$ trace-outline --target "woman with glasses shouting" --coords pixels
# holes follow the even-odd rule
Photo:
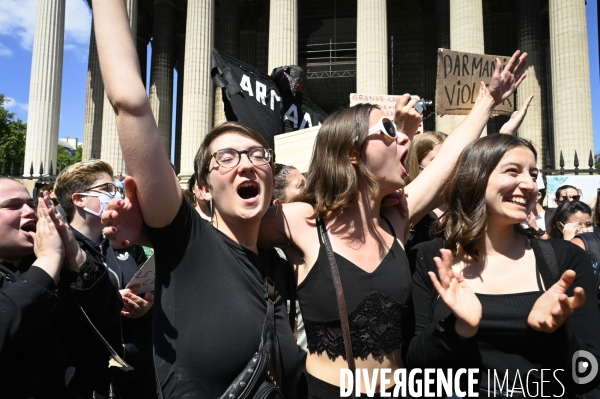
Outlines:
[[[226,397],[237,396],[229,391],[237,377],[243,378],[235,383],[235,390],[243,390],[246,384],[264,376],[254,375],[255,367],[249,364],[262,343],[272,350],[271,374],[285,394],[288,380],[295,375],[298,352],[287,318],[287,310],[280,294],[274,295],[274,307],[267,303],[265,278],[273,279],[276,289],[280,292],[277,270],[283,268],[275,251],[258,250],[257,240],[261,220],[269,208],[274,186],[273,155],[264,139],[254,131],[236,123],[223,124],[209,132],[198,132],[205,136],[195,159],[196,177],[203,195],[212,208],[212,221],[205,221],[183,197],[181,188],[163,146],[140,74],[136,49],[132,39],[124,0],[100,0],[93,3],[94,20],[100,61],[106,92],[115,110],[120,142],[128,173],[138,186],[132,188],[129,177],[125,182],[127,195],[136,195],[149,238],[155,250],[156,264],[155,303],[153,330],[156,372],[164,398],[196,397],[201,398],[216,398],[228,391]],[[252,375],[252,380],[246,381],[240,373]],[[263,339],[263,324],[268,325]]]
[[[356,367],[368,370],[371,379],[375,368],[401,369],[401,348],[410,336],[410,272],[402,244],[409,227],[435,206],[436,197],[465,145],[479,136],[495,106],[507,99],[524,78],[525,56],[517,52],[503,68],[499,59],[490,86],[481,85],[481,96],[470,115],[450,135],[430,167],[406,189],[409,218],[403,218],[396,207],[387,208],[385,218],[381,213],[382,198],[404,187],[405,161],[409,144],[422,119],[409,95],[404,95],[397,101],[394,122],[375,106],[365,104],[337,112],[328,118],[317,136],[304,195],[306,202],[281,205],[267,213],[273,189],[272,155],[263,139],[251,130],[230,122],[214,129],[204,138],[195,160],[196,175],[206,197],[212,204],[212,223],[204,222],[185,201],[162,144],[143,84],[123,0],[94,1],[94,17],[99,56],[107,94],[116,112],[120,143],[128,171],[137,184],[137,200],[125,201],[124,215],[108,214],[115,226],[104,228],[106,233],[126,230],[127,211],[139,206],[157,257],[156,305],[154,331],[157,371],[165,397],[220,397],[257,349],[265,310],[260,278],[271,270],[275,262],[257,248],[293,244],[303,253],[305,263],[295,268],[302,311],[307,319],[309,391],[311,397],[339,397],[340,372],[348,367],[334,288],[328,271],[327,254],[321,242],[327,234],[330,238],[346,295],[352,347]],[[284,375],[293,374],[297,352],[291,331],[285,322],[285,310],[277,307],[277,331]],[[372,388],[377,392],[392,385],[377,380]],[[319,235],[319,225],[328,231]]]

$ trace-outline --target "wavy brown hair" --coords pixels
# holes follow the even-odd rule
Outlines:
[[[329,116],[321,127],[315,141],[311,160],[307,175],[306,190],[298,196],[300,200],[311,203],[315,210],[311,217],[324,216],[333,211],[347,207],[355,200],[357,195],[359,177],[366,182],[372,196],[378,196],[380,188],[379,182],[368,169],[361,151],[362,146],[368,135],[369,123],[369,118],[371,110],[378,107],[371,104],[359,104],[355,106],[339,110]],[[350,156],[356,156],[356,166],[350,160]]]
[[[462,152],[443,193],[443,202],[449,206],[441,219],[433,228],[434,234],[443,234],[446,239],[445,247],[456,254],[459,246],[469,256],[477,261],[482,255],[478,249],[478,245],[483,237],[488,225],[487,210],[485,198],[489,177],[505,154],[513,148],[524,147],[531,150],[537,160],[537,152],[531,143],[523,138],[505,134],[494,134],[479,139],[469,144]],[[518,230],[519,225],[515,225]]]

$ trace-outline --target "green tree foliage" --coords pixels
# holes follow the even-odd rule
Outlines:
[[[0,167],[4,162],[7,173],[12,163],[14,163],[15,173],[20,173],[16,168],[20,168],[24,161],[25,150],[26,124],[20,119],[14,119],[15,113],[8,111],[4,106],[7,101],[4,95],[0,93]]]
[[[54,171],[62,170],[69,165],[74,163],[81,162],[82,158],[82,146],[78,146],[74,155],[72,157],[70,154],[65,148],[59,145],[57,153],[57,158],[58,162],[57,163],[58,170]]]

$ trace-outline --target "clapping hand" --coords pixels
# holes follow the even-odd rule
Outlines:
[[[72,271],[77,271],[80,266],[85,262],[86,256],[84,252],[80,247],[73,234],[72,230],[67,222],[55,207],[49,195],[48,191],[44,191],[42,196],[38,200],[47,215],[47,218],[52,221],[61,237],[64,245],[64,257],[69,266]]]
[[[456,317],[455,331],[464,338],[469,338],[475,335],[478,329],[482,316],[482,305],[472,289],[468,286],[463,277],[452,269],[453,258],[452,251],[445,249],[440,249],[441,257],[435,257],[434,260],[438,269],[439,281],[435,273],[431,272],[428,273],[434,286],[441,298]]]
[[[582,287],[575,287],[573,297],[567,297],[566,292],[575,280],[576,273],[572,270],[567,270],[562,275],[559,281],[550,287],[535,303],[528,316],[527,322],[530,327],[535,330],[550,333],[554,331],[564,324],[567,318],[573,314],[574,310],[584,305],[585,301],[585,293]]]

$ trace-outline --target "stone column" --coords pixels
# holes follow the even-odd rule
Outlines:
[[[450,0],[450,42],[451,50],[483,54],[485,51],[484,42],[483,19],[482,0]],[[453,116],[453,126],[456,127],[466,116]],[[487,135],[487,129],[484,129],[482,135]]]
[[[573,158],[576,150],[580,161],[580,167],[587,168],[587,161],[590,150],[594,149],[593,142],[589,61],[585,2],[577,0],[550,0],[549,5],[551,56],[552,90],[554,94],[552,99],[554,122],[555,158],[557,161],[562,150],[565,162],[565,168],[573,168]]]
[[[97,49],[94,31],[94,26],[92,21],[90,40],[88,65],[85,109],[82,160],[89,160],[93,158],[99,158],[101,154],[102,134],[102,126],[104,99],[104,87],[100,69]]]
[[[356,74],[357,92],[365,94],[388,94],[388,48],[387,31],[386,0],[357,0],[358,11],[357,26],[357,72]]]
[[[44,174],[48,173],[52,162],[52,168],[56,172],[56,166],[62,81],[64,41],[65,7],[65,0],[47,0],[38,2],[31,71],[28,118],[27,125],[24,174],[29,175],[31,165],[33,164],[33,176],[39,176],[40,163],[43,164]]]
[[[270,0],[269,30],[268,75],[275,68],[286,65],[296,65],[298,62],[298,9],[297,0]]]
[[[174,55],[175,39],[174,25],[175,5],[171,0],[154,0],[154,32],[152,44],[152,57],[150,83],[150,103],[165,150],[170,158],[171,150],[172,116],[173,96]]]
[[[518,136],[531,140],[538,152],[537,166],[542,169],[547,150],[547,142],[545,133],[547,129],[545,121],[545,79],[544,56],[542,44],[540,0],[524,0],[515,2],[515,11],[518,29],[518,48],[522,51],[528,53],[526,73],[527,77],[522,83],[517,91],[517,107],[521,106],[530,95],[534,95],[534,99],[530,106],[526,117],[518,131]]]
[[[437,47],[440,48],[450,49],[450,0],[436,0],[435,7],[436,37]],[[453,121],[453,116],[445,116],[441,117],[436,114],[436,130],[448,134],[454,129]]]
[[[110,164],[116,174],[120,172],[126,174],[126,170],[119,141],[114,111],[105,93],[104,98],[104,104],[102,124],[102,146],[101,159]],[[127,10],[129,18],[132,35],[135,41],[137,28],[137,0],[127,0]]]
[[[217,27],[216,48],[224,53],[239,59],[239,38],[240,34],[239,9],[239,0],[221,0],[220,4],[219,19],[219,23]],[[222,96],[222,89],[215,86],[214,113],[214,126],[220,125],[226,121]]]
[[[177,174],[179,174],[181,169],[181,143],[182,123],[183,89],[184,76],[185,50],[185,34],[178,34],[177,39],[177,49],[178,59],[175,67],[177,72],[177,88],[176,109],[175,138],[174,165]]]
[[[202,0],[188,0],[185,47],[185,64],[183,90],[181,160],[180,182],[184,187],[194,170],[193,160],[202,140],[212,127],[213,96],[214,90],[210,75],[210,68],[211,64],[210,53],[213,46],[213,32],[214,2]]]

